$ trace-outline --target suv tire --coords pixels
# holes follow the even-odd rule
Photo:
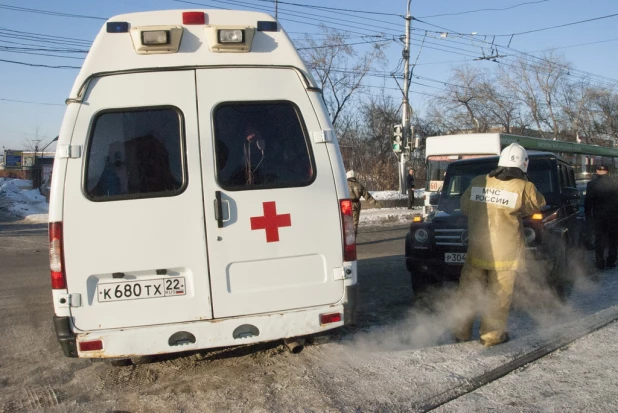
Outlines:
[[[427,275],[418,273],[411,273],[411,283],[413,291],[414,296],[418,298],[427,294],[431,287],[435,285],[435,281],[431,280]]]
[[[570,268],[569,270],[567,255],[567,247],[565,242],[561,242],[552,258],[551,270],[549,276],[549,282],[550,286],[554,291],[556,295],[560,300],[565,301],[571,295],[573,287],[573,282]]]

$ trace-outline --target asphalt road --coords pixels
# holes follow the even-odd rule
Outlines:
[[[514,340],[487,350],[474,341],[457,345],[451,340],[441,308],[430,311],[415,307],[409,279],[402,259],[406,225],[361,228],[358,243],[360,294],[359,323],[319,337],[299,355],[293,355],[279,342],[170,356],[145,365],[114,367],[105,362],[65,358],[56,341],[51,320],[53,311],[48,268],[46,225],[16,222],[0,222],[0,332],[0,412],[26,411],[45,412],[122,412],[289,411],[420,411],[427,400],[543,345],[545,338],[555,334],[566,334],[571,326],[585,323],[600,312],[611,312],[618,296],[616,276],[604,275],[595,283],[584,282],[568,311],[540,316],[529,309],[514,308],[511,323]],[[610,393],[599,404],[585,405],[589,411],[602,411],[612,406]],[[463,411],[484,410],[466,399]],[[511,397],[526,402],[526,389]],[[439,299],[448,304],[448,287]],[[528,399],[527,411],[534,411],[535,404]],[[616,391],[614,387],[597,393]],[[550,382],[538,385],[556,386]]]

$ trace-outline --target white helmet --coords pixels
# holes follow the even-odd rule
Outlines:
[[[346,173],[346,178],[348,179],[357,177],[356,176],[356,175],[354,171],[355,170],[351,170]]]
[[[527,172],[528,165],[529,161],[527,153],[525,149],[520,145],[516,143],[513,143],[508,146],[502,150],[501,154],[499,159],[498,166],[507,167],[515,167],[521,169],[524,173]]]

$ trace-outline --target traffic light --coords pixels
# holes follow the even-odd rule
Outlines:
[[[393,151],[397,153],[402,151],[403,130],[403,126],[400,124],[396,125],[394,125],[394,134],[393,147]]]

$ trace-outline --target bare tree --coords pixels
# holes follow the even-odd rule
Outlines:
[[[499,65],[498,70],[499,80],[504,89],[505,93],[512,95],[518,101],[528,109],[528,114],[532,119],[541,137],[544,137],[543,131],[543,127],[546,117],[543,108],[543,98],[537,86],[533,73],[530,69],[530,64],[529,59],[525,56],[521,56],[507,65]]]
[[[590,110],[592,102],[593,90],[587,80],[576,82],[572,82],[567,79],[563,79],[559,85],[557,93],[558,98],[557,101],[560,107],[560,119],[562,135],[561,138],[565,140],[574,140],[577,142],[590,142],[590,138],[595,134],[593,116]]]
[[[609,136],[613,141],[614,147],[618,142],[618,94],[616,90],[606,90],[596,90],[592,96],[593,110],[596,115],[596,119],[595,123],[598,134]]]
[[[499,81],[494,77],[480,83],[478,92],[480,100],[484,104],[488,119],[491,124],[500,125],[502,129],[505,133],[512,133],[512,129],[516,122],[521,123],[520,106],[514,96],[510,95],[502,89]]]
[[[457,129],[468,130],[473,130],[476,132],[485,132],[489,129],[490,123],[487,117],[486,108],[480,93],[481,85],[485,82],[486,72],[474,68],[469,65],[464,65],[454,69],[452,75],[447,83],[445,92],[435,99],[433,107],[434,113],[439,118],[450,117],[452,121]]]
[[[383,50],[384,44],[377,42],[371,43],[370,49],[364,53],[359,55],[349,41],[350,35],[331,28],[321,26],[323,38],[317,39],[311,36],[307,35],[298,50],[306,64],[316,77],[323,92],[326,105],[330,113],[332,124],[336,125],[342,112],[356,93],[364,87],[362,82],[375,65],[387,63]]]
[[[392,149],[393,125],[399,123],[401,116],[398,107],[393,98],[387,95],[382,90],[382,94],[370,96],[368,100],[360,106],[360,116],[362,127],[354,141],[356,169],[371,188],[382,190],[395,188],[398,184],[398,161]]]
[[[557,90],[560,83],[565,80],[566,74],[573,68],[562,56],[553,51],[549,51],[544,53],[538,60],[529,63],[529,67],[536,81],[539,91],[543,97],[548,116],[544,119],[547,125],[552,129],[553,133],[554,139],[558,139],[560,134],[560,128],[558,120],[556,96]]]
[[[34,126],[34,130],[33,134],[26,138],[22,139],[21,144],[23,150],[30,151],[34,152],[38,149],[39,145],[43,138],[41,137],[40,130],[40,125]]]

